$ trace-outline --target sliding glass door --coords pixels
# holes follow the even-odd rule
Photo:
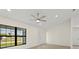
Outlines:
[[[8,47],[13,46],[21,45],[26,44],[26,29],[20,28],[9,26],[4,25],[0,25],[0,48]],[[15,30],[15,28],[16,28],[16,29]]]
[[[25,37],[26,37],[25,32],[27,32],[23,29],[17,28],[17,43],[18,45],[25,44],[25,40],[26,42]]]

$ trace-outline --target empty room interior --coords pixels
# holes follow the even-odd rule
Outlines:
[[[0,49],[79,49],[79,10],[77,9],[0,9]]]

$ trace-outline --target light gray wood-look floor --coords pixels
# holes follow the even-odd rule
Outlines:
[[[74,45],[73,44],[72,49],[79,49],[79,45]]]
[[[32,49],[70,49],[70,47],[64,46],[55,45],[47,44],[43,44],[35,47],[30,48]]]

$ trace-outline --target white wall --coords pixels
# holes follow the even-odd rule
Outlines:
[[[28,42],[27,46],[28,48],[31,47],[36,46],[42,44],[46,42],[46,35],[45,37],[46,33],[43,29],[31,27],[29,28],[28,29],[28,37],[27,44]]]
[[[13,26],[25,28],[27,29],[27,44],[22,46],[10,47],[11,48],[28,48],[33,47],[37,45],[45,43],[46,35],[45,37],[46,33],[44,29],[37,28],[39,27],[30,26],[27,24],[21,23],[23,22],[15,21],[11,20],[11,19],[0,17],[0,24],[3,24]]]
[[[79,45],[79,15],[74,15],[76,16],[72,17],[72,41],[73,45]]]
[[[72,41],[73,45],[79,45],[79,28],[75,28],[75,26],[72,30]]]
[[[47,43],[50,44],[54,44],[64,46],[70,46],[71,43],[70,42],[71,28],[71,24],[70,20],[68,20],[64,22],[55,26],[48,30],[46,34],[48,35],[46,35],[47,37]]]

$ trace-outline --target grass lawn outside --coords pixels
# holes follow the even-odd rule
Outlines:
[[[4,43],[0,44],[1,47],[6,47],[11,46],[15,46],[15,42],[13,43],[12,43],[8,42],[10,43]],[[20,45],[18,44],[22,44],[22,42],[18,42],[17,44]]]
[[[3,43],[5,44],[0,44],[1,47],[13,46],[16,44],[14,43]]]
[[[1,42],[0,46],[3,47],[15,46],[15,37],[6,37],[2,39]],[[17,37],[17,45],[23,44],[23,38],[21,37]]]

